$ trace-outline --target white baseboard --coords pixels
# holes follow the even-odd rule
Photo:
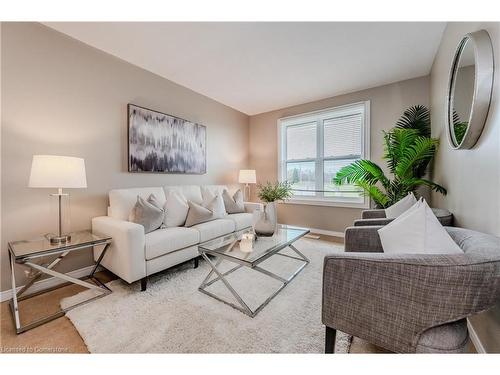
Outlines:
[[[333,231],[320,229],[314,228],[309,228],[311,233],[320,234],[331,236],[344,238],[344,233],[342,232]]]
[[[478,353],[483,354],[487,353],[487,352],[481,342],[477,334],[469,320],[467,318],[467,325],[469,333],[470,338],[475,348]]]
[[[66,281],[53,277],[52,277],[35,282],[32,286],[31,286],[27,295],[57,286],[58,285],[66,283]],[[79,269],[66,273],[68,275],[75,278],[85,277],[83,276],[89,275],[94,266],[93,265]],[[0,292],[0,302],[3,302],[12,299],[12,289]],[[24,286],[18,286],[16,291],[18,291]],[[99,267],[97,271],[102,270],[102,267]]]

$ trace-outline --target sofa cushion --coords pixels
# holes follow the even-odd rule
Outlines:
[[[416,350],[417,353],[464,353],[465,351],[468,340],[468,333],[466,319],[463,319],[458,321],[437,326],[424,331],[421,335],[418,342]]]
[[[201,190],[200,186],[196,185],[174,185],[170,186],[168,185],[163,187],[166,198],[172,192],[176,192],[180,194],[185,197],[186,201],[192,201],[198,204],[201,204],[203,199],[202,198]]]
[[[195,229],[199,232],[200,236],[200,242],[204,242],[210,240],[214,238],[228,234],[235,230],[235,224],[233,220],[225,219],[218,219],[212,221],[196,225],[190,228]]]
[[[154,259],[154,258],[197,244],[200,238],[199,231],[190,228],[180,227],[173,227],[171,228],[159,229],[145,235],[145,254],[146,260]]]
[[[251,227],[253,223],[253,215],[249,213],[238,213],[236,214],[231,214],[227,215],[227,219],[233,220],[235,224],[235,229],[236,231],[249,227]]]
[[[128,220],[129,215],[137,200],[137,195],[146,200],[152,194],[154,194],[158,201],[162,204],[164,204],[166,200],[163,188],[159,187],[147,187],[145,188],[115,189],[109,192],[110,212],[111,216],[117,219],[124,220]]]

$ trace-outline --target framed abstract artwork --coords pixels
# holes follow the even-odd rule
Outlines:
[[[195,174],[206,174],[206,127],[180,118],[128,103],[128,172],[172,173]]]

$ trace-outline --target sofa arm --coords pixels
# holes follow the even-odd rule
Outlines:
[[[383,209],[370,209],[368,210],[363,210],[362,213],[362,219],[369,219],[382,218],[386,218],[385,210]]]
[[[262,203],[252,202],[244,202],[245,212],[250,213],[252,213],[257,209],[263,210],[264,208],[263,204]]]
[[[345,252],[373,252],[378,253],[383,252],[382,246],[378,232],[378,230],[384,226],[378,225],[372,226],[358,226],[350,227],[346,228],[344,241],[345,243]]]
[[[483,311],[493,306],[500,296],[500,260],[488,262],[480,261],[473,261],[464,254],[443,255],[375,254],[336,254],[325,258],[323,274],[323,295],[322,320],[325,325],[348,333],[390,350],[401,352],[415,352],[421,333],[432,327],[459,320],[472,314]]]
[[[98,235],[103,235],[112,237],[112,241],[101,263],[106,268],[127,282],[131,283],[146,276],[145,247],[145,235],[143,226],[138,224],[113,218],[107,216],[97,217],[92,219],[92,232]],[[102,252],[102,248],[94,248],[94,258],[97,259]]]

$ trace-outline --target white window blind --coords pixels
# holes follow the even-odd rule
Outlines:
[[[279,120],[279,179],[290,181],[294,190],[294,201],[302,200],[306,203],[328,202],[333,205],[337,204],[355,207],[365,207],[368,201],[357,187],[345,185],[339,186],[333,184],[332,180],[341,168],[359,159],[369,157],[369,102],[364,102],[286,118]]]
[[[323,120],[324,128],[324,157],[338,158],[353,157],[359,158],[362,153],[362,131],[363,117],[361,113],[348,116]]]
[[[287,153],[287,160],[315,158],[317,153],[316,146],[316,122],[303,124],[287,127],[286,131]]]

